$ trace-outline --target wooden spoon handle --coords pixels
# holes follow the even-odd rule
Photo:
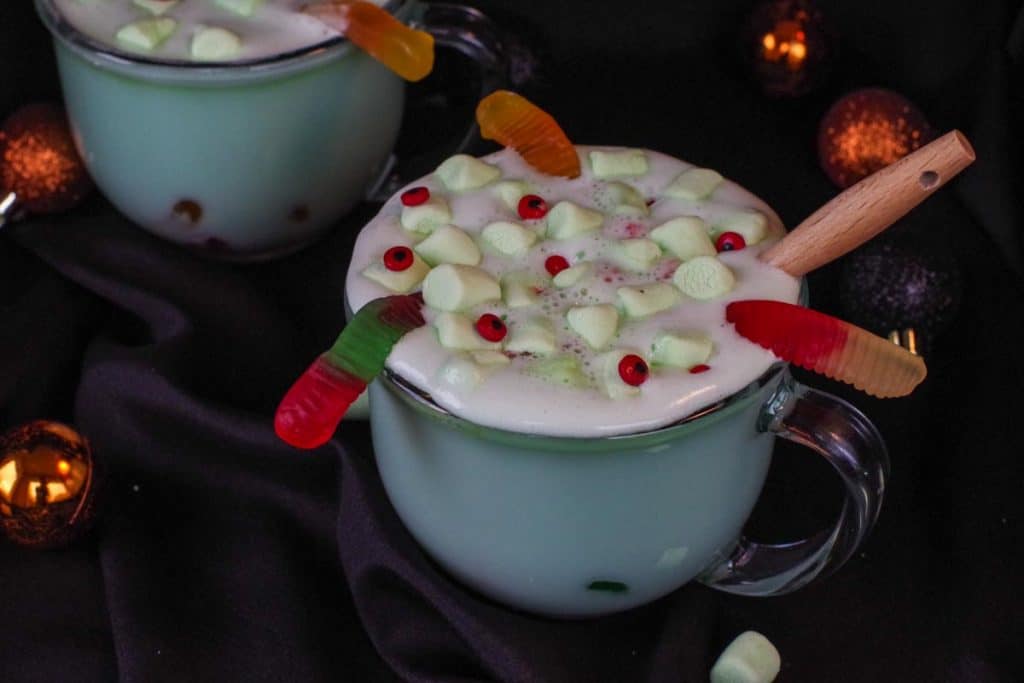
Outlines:
[[[841,193],[819,209],[776,244],[761,254],[760,258],[794,276],[799,277],[851,251],[891,225],[975,160],[974,150],[964,135],[957,130],[953,130],[894,163],[865,178]]]

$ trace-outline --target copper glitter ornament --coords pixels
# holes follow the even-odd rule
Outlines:
[[[94,520],[96,504],[96,473],[95,464],[88,442],[75,430],[63,424],[47,421],[35,421],[13,429],[0,436],[0,532],[17,544],[35,548],[51,548],[64,545],[81,537]]]
[[[841,188],[845,188],[900,159],[934,139],[935,133],[919,109],[902,95],[889,90],[874,88],[855,91],[844,96],[834,103],[822,120],[819,128],[817,148],[821,165],[831,181]]]
[[[7,118],[0,129],[0,225],[25,213],[52,213],[66,210],[78,204],[92,189],[93,184],[75,147],[65,113],[58,105],[45,103],[25,105]]]
[[[752,12],[741,37],[741,45],[744,61],[766,94],[781,97],[795,97],[808,93],[824,81],[831,69],[838,43],[822,12],[809,0],[767,0],[757,4]]]

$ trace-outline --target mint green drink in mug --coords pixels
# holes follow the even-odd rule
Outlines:
[[[796,304],[804,299],[800,281],[757,258],[785,234],[779,218],[762,201],[720,175],[650,150],[576,146],[581,174],[573,179],[540,173],[510,148],[480,159],[457,155],[389,200],[357,239],[346,284],[347,303],[354,312],[378,297],[422,291],[424,325],[405,334],[389,352],[384,373],[368,387],[374,454],[389,500],[411,534],[446,571],[479,593],[513,607],[556,617],[584,617],[620,611],[652,601],[694,579],[717,589],[749,595],[775,595],[792,591],[840,567],[864,540],[878,515],[888,470],[886,449],[878,432],[858,410],[834,397],[800,385],[772,353],[739,335],[725,317],[728,303],[759,298]],[[780,545],[759,544],[743,536],[743,528],[765,482],[776,436],[799,443],[831,462],[845,484],[846,500],[836,525],[802,541]]]
[[[235,260],[259,260],[286,254],[315,240],[383,180],[390,166],[404,107],[404,82],[396,75],[315,18],[300,13],[297,0],[128,1],[36,0],[37,11],[53,36],[65,102],[77,145],[96,184],[116,207],[138,225],[163,238],[214,256]],[[397,18],[436,35],[438,44],[460,50],[482,65],[484,88],[493,88],[502,60],[486,18],[475,10],[455,5],[427,6],[411,0],[392,0],[383,6]]]

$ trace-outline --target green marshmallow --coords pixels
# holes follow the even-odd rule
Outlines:
[[[139,7],[145,9],[155,16],[160,16],[178,4],[179,0],[133,0],[134,4]]]
[[[262,0],[215,0],[216,4],[222,8],[242,16],[248,17],[252,15],[260,4],[262,4]]]
[[[429,234],[442,225],[450,223],[452,219],[450,207],[443,197],[433,195],[425,202],[416,206],[403,206],[400,221],[404,229],[411,232],[421,234]]]
[[[550,283],[548,279],[528,271],[513,271],[504,275],[501,281],[502,297],[505,304],[510,308],[519,308],[535,304],[539,298],[537,290],[542,289]]]
[[[594,176],[600,179],[604,179],[628,176],[636,176],[646,174],[649,167],[645,152],[637,149],[624,150],[608,152],[604,151],[591,151],[589,156]]]
[[[442,264],[431,270],[426,276],[423,282],[423,293],[425,304],[440,311],[459,312],[488,301],[501,300],[501,290],[497,281],[485,270],[472,266],[453,264]]]
[[[587,306],[573,307],[567,313],[567,321],[570,328],[586,341],[591,348],[596,350],[605,347],[614,337],[617,331],[619,318],[618,310],[612,304],[599,304]]]
[[[456,313],[442,311],[435,316],[433,325],[437,333],[440,344],[446,349],[461,350],[493,350],[500,349],[500,343],[487,341],[478,334],[473,323],[469,317]]]
[[[597,229],[602,225],[604,217],[601,212],[586,208],[566,200],[557,203],[549,212],[547,216],[547,235],[550,239],[559,240],[565,240]]]
[[[532,362],[526,369],[526,373],[552,383],[577,388],[587,387],[590,383],[586,375],[582,370],[575,355],[564,354]]]
[[[193,59],[200,61],[224,61],[235,57],[241,49],[241,39],[233,33],[225,29],[214,27],[205,27],[198,31],[193,37],[190,48]]]
[[[516,210],[522,197],[530,193],[530,187],[525,181],[519,180],[505,180],[495,184],[492,190],[493,194],[509,209]]]
[[[634,319],[646,317],[673,307],[680,301],[681,297],[679,290],[675,287],[666,283],[652,283],[647,285],[637,286],[625,286],[617,289],[618,298],[627,316]]]
[[[465,154],[459,154],[449,158],[438,167],[435,172],[447,188],[454,191],[464,191],[478,188],[496,180],[501,176],[501,170],[497,167]]]
[[[733,289],[735,285],[735,277],[731,270],[721,262],[718,258],[709,256],[698,256],[680,265],[674,274],[673,279],[674,284],[685,294],[695,299],[704,300],[712,299],[724,295]]]
[[[446,263],[475,266],[479,264],[482,258],[481,252],[471,237],[466,233],[455,226],[446,224],[437,228],[427,237],[414,247],[414,251],[422,257],[424,261],[433,266]]]
[[[702,168],[693,168],[680,174],[662,191],[663,195],[672,198],[696,201],[709,197],[723,181],[723,177],[714,170]]]
[[[504,255],[511,257],[520,257],[526,254],[538,239],[538,235],[533,231],[517,223],[505,221],[491,223],[484,227],[481,233],[481,239],[492,248]]]
[[[701,218],[693,216],[685,216],[673,219],[655,228],[649,233],[649,237],[667,251],[682,261],[686,261],[697,256],[714,256],[718,253],[708,233],[707,225]]]
[[[599,195],[599,203],[607,207],[612,214],[619,215],[643,217],[649,215],[650,211],[645,198],[640,192],[628,184],[616,181],[610,181],[602,188]]]
[[[649,270],[662,256],[661,248],[652,240],[647,238],[623,239],[613,246],[610,256],[622,267],[635,272],[644,272]]]
[[[421,282],[430,270],[429,266],[421,259],[417,258],[414,253],[412,264],[406,269],[399,271],[388,270],[380,261],[375,261],[361,272],[364,276],[393,292],[401,294],[408,293]]]
[[[438,371],[441,380],[452,388],[463,391],[471,390],[480,384],[484,378],[484,373],[481,366],[468,357],[461,355],[456,355],[449,359]]]
[[[716,237],[725,232],[734,232],[743,236],[745,243],[749,246],[759,243],[767,236],[767,217],[758,211],[750,210],[730,213],[720,216],[713,221],[712,232]]]
[[[593,271],[593,265],[589,262],[583,262],[561,271],[555,275],[552,281],[555,286],[562,289],[574,286],[588,280]]]
[[[505,346],[506,351],[521,353],[530,353],[540,356],[551,356],[557,349],[555,334],[550,319],[538,316],[524,321],[511,327]]]
[[[117,32],[116,37],[118,41],[127,47],[139,51],[148,52],[154,50],[171,36],[177,28],[177,23],[174,19],[167,17],[146,19],[133,22],[124,26]]]
[[[774,645],[763,635],[754,631],[748,631],[741,634],[728,645],[715,663],[710,673],[711,683],[772,683],[779,674],[781,667],[781,657]]]
[[[703,333],[668,332],[664,331],[656,334],[652,347],[651,359],[654,364],[677,367],[687,369],[706,362],[712,353],[713,347],[712,339]]]
[[[617,349],[598,355],[594,360],[597,370],[597,376],[601,388],[608,397],[614,400],[638,396],[641,388],[626,383],[622,379],[619,372],[619,362],[627,355],[633,354],[643,357],[640,352],[630,349]]]

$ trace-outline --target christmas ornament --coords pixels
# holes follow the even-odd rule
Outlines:
[[[878,398],[900,397],[909,394],[926,377],[926,366],[920,358],[880,337],[844,321],[801,306],[771,300],[745,300],[731,302],[726,308],[726,319],[733,324],[740,335],[770,350],[781,359],[830,378],[851,384],[856,388]]]
[[[957,315],[962,298],[962,277],[956,260],[952,253],[920,240],[894,238],[871,242],[853,252],[844,261],[840,272],[839,300],[844,316],[854,323],[882,335],[914,329],[914,346],[924,354],[932,349],[936,339]]]
[[[781,97],[795,97],[808,93],[824,81],[831,69],[837,48],[833,33],[821,11],[809,0],[769,0],[759,3],[753,10],[742,33],[741,42],[744,61],[766,94]]]
[[[834,103],[822,120],[819,129],[817,147],[821,166],[833,183],[842,188],[849,187],[865,177],[889,165],[931,141],[936,134],[919,109],[904,96],[889,90],[872,88],[855,91],[844,96]]]
[[[13,429],[0,436],[0,531],[17,544],[37,548],[50,548],[64,545],[82,536],[94,520],[96,507],[96,467],[88,442],[72,428],[56,422],[36,421]]]
[[[8,117],[0,128],[0,227],[29,213],[50,213],[64,211],[78,204],[92,188],[92,183],[74,145],[65,114],[61,108],[52,104],[38,103],[24,106]]]

